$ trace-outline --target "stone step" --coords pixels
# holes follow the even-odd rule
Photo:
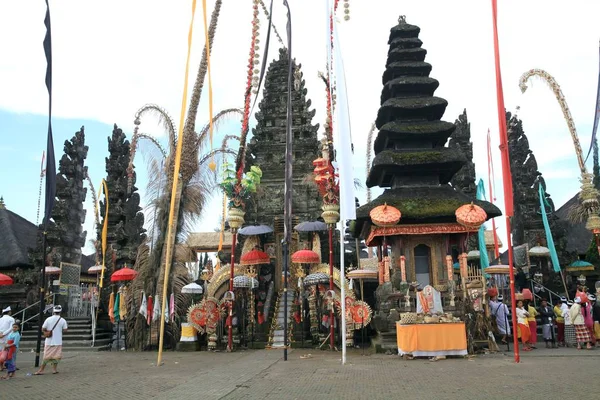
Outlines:
[[[66,334],[90,334],[92,333],[92,329],[88,327],[89,328],[77,328],[73,329],[69,328]],[[22,338],[23,339],[27,337],[37,337],[37,331],[27,330],[29,331],[24,331],[21,336]]]
[[[67,323],[68,327],[69,330],[74,329],[91,329],[92,326],[91,323]],[[28,329],[25,331],[35,331],[37,332],[38,327],[37,325],[33,325]]]
[[[69,341],[63,341],[63,348],[68,348],[69,350],[73,348],[87,348],[91,347],[91,340],[73,340]],[[36,346],[36,342],[35,341],[31,342],[21,342],[20,347],[21,352],[27,351],[34,350]],[[97,339],[95,342],[95,347],[101,347],[110,345],[112,339],[106,338],[104,339]],[[43,350],[44,345],[43,341],[41,345]]]
[[[92,333],[82,334],[71,334],[68,332],[63,335],[63,341],[80,340],[92,340]],[[27,336],[21,338],[21,342],[37,342],[37,336]],[[96,332],[96,338],[107,338],[111,337],[111,332]]]

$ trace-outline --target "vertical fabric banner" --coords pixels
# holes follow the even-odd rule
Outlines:
[[[189,69],[193,31],[193,27],[196,8],[196,0],[192,0],[191,9],[191,18],[188,32],[187,47],[187,53],[182,97],[178,138],[174,163],[173,181],[172,185],[168,221],[166,257],[162,299],[162,311],[158,312],[164,314],[167,301],[167,297],[168,283],[173,253],[172,239],[176,233],[175,205],[179,183],[183,143],[185,138],[183,133],[187,104],[187,99],[189,76]],[[157,366],[161,365],[164,337],[164,317],[161,321],[159,335],[159,346],[158,351]],[[160,304],[158,293],[155,300],[156,306]],[[207,60],[210,51],[207,47]],[[212,114],[208,117],[212,120]]]
[[[105,201],[105,210],[104,221],[101,234],[102,261],[102,266],[105,268],[102,268],[101,273],[100,281],[99,285],[100,289],[103,287],[104,273],[106,269],[105,261],[107,245],[108,221],[109,205],[108,190],[106,181],[103,178],[101,185],[101,192],[104,191]],[[97,196],[100,197],[101,193]]]
[[[483,224],[478,231],[478,245],[480,253],[480,264],[482,270],[489,267],[489,260],[485,240],[485,228]],[[480,179],[477,186],[476,196],[477,200],[485,200],[485,191],[484,180]]]
[[[546,198],[546,195],[543,187],[542,182],[539,182],[539,190],[540,208],[544,227],[547,241],[547,246],[550,251],[550,256],[553,266],[554,272],[560,273],[561,269],[553,238],[551,233],[546,211],[546,207],[551,207]]]
[[[512,180],[509,155],[507,130],[506,115],[503,92],[500,63],[499,44],[497,26],[497,0],[492,0],[493,22],[494,48],[496,77],[497,101],[499,127],[500,145],[503,175],[503,186],[505,206],[505,215],[511,218],[514,214]]]
[[[488,180],[490,201],[493,205],[495,202],[494,194],[495,192],[495,186],[494,188],[495,177],[493,165],[491,145],[491,138],[490,131],[488,128],[487,137],[487,146],[488,168]],[[494,219],[491,219],[492,225],[494,244],[494,258],[498,259],[500,255],[499,250],[499,244],[495,221]]]
[[[207,68],[208,91],[209,101],[209,126],[210,148],[211,152],[213,149],[213,93],[212,89],[211,68],[210,58],[211,52],[208,30],[207,11],[206,0],[202,0],[203,11],[204,21],[205,45]]]
[[[337,147],[336,156],[339,178],[340,208],[341,220],[356,220],[356,214],[354,186],[353,147],[352,142],[347,91],[344,67],[337,24],[334,20],[334,27],[333,31],[334,41],[334,57],[337,97],[337,105],[336,109],[337,117],[337,124],[334,125],[336,136],[335,142]]]
[[[45,82],[49,97],[48,127],[47,136],[47,147],[46,152],[47,156],[46,167],[45,198],[45,210],[43,223],[45,230],[48,225],[52,212],[55,200],[56,190],[56,170],[54,146],[53,147],[52,120],[52,51],[51,24],[50,13],[48,0],[46,0],[47,9],[44,22],[46,29],[46,33],[43,44],[47,65],[45,78]]]
[[[597,91],[597,95],[595,111],[595,115],[592,132],[590,147],[586,156],[586,162],[593,148],[595,140],[597,133],[598,125],[600,121],[600,67],[599,69],[598,86]]]

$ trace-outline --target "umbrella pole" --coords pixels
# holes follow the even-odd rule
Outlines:
[[[362,355],[364,356],[365,337],[364,326],[364,314],[362,315],[361,324],[361,339]],[[363,279],[359,279],[360,285],[361,297],[361,301],[364,301],[364,292]]]
[[[233,292],[234,271],[235,259],[235,251],[237,235],[237,229],[232,229],[232,243],[231,256],[230,271],[229,292]],[[233,344],[232,337],[233,333],[232,322],[233,317],[232,313],[234,305],[234,299],[232,299],[230,305],[230,317],[231,322],[229,323],[228,330],[228,338],[227,351],[233,351]]]

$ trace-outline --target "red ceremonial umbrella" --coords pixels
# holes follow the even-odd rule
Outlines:
[[[13,279],[7,275],[0,273],[0,286],[11,285],[13,284]]]
[[[126,281],[130,281],[134,279],[137,275],[137,271],[127,267],[125,267],[120,269],[111,275],[111,282]]]
[[[271,260],[268,254],[264,252],[257,249],[254,249],[241,256],[240,263],[241,261],[241,265],[252,265],[265,264],[269,264]]]
[[[309,264],[316,264],[320,263],[320,258],[318,254],[311,250],[306,249],[300,250],[295,252],[291,257],[292,262],[296,263]]]

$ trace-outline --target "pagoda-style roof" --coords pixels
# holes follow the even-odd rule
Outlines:
[[[418,121],[411,124],[392,122],[386,124],[381,127],[378,135],[374,142],[374,150],[376,154],[385,150],[391,143],[401,143],[401,139],[410,140],[418,140],[421,136],[425,136],[432,140],[432,147],[439,147],[443,144],[456,128],[454,124],[444,121]]]
[[[0,208],[0,269],[10,269],[18,267],[30,267],[29,250],[36,247],[38,230],[36,225],[28,221],[20,216],[5,208],[3,202]]]
[[[434,174],[439,176],[439,183],[444,184],[448,183],[454,174],[459,171],[466,160],[461,152],[454,149],[444,148],[405,152],[396,152],[392,150],[388,150],[381,152],[374,158],[371,170],[366,182],[367,187],[380,186],[392,187],[394,175],[426,176]]]
[[[440,83],[429,75],[433,67],[424,60],[428,52],[421,47],[423,42],[418,38],[421,28],[407,23],[401,16],[397,25],[390,30],[388,55],[382,81],[381,104],[375,124],[379,131],[374,142],[374,159],[366,181],[368,187],[378,186],[387,189],[381,196],[358,209],[354,233],[365,232],[363,225],[371,223],[369,214],[372,209],[385,203],[401,210],[402,216],[399,224],[419,224],[456,223],[455,211],[461,206],[472,202],[482,207],[490,218],[501,215],[500,210],[490,203],[473,199],[448,184],[457,172],[468,162],[460,147],[444,147],[456,127],[453,123],[441,121],[448,103],[445,99],[433,96]]]

